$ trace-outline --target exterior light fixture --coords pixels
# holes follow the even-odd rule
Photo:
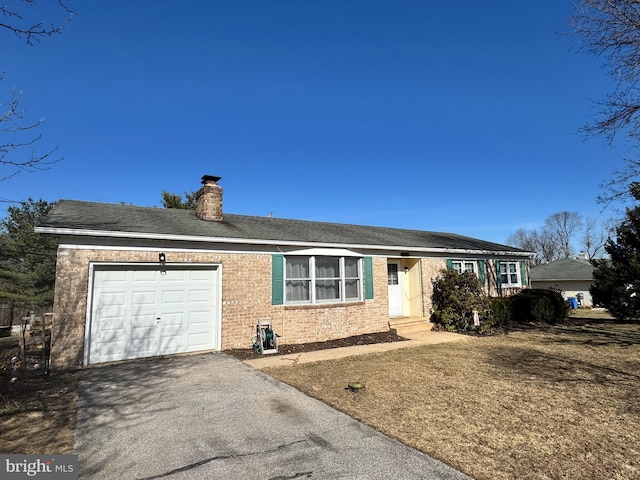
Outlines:
[[[160,264],[162,267],[160,271],[161,275],[166,275],[166,269],[164,268],[166,260],[166,258],[165,253],[159,253],[159,256],[158,256]]]

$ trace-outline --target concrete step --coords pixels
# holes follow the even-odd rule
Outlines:
[[[431,331],[433,324],[429,322],[429,318],[402,317],[404,318],[396,318],[390,319],[389,324],[390,330],[395,332],[397,335],[402,336],[413,333]]]

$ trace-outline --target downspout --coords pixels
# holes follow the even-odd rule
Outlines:
[[[423,277],[423,270],[422,265],[423,261],[422,257],[419,261],[419,275],[420,279],[421,295],[421,304],[422,316],[424,319],[425,315],[425,295]]]

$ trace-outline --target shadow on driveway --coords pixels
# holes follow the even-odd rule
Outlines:
[[[468,477],[419,452],[397,442],[314,399],[222,353],[143,360],[86,369],[83,373],[79,389],[79,404],[75,451],[79,456],[80,478],[105,479],[199,479],[249,479],[280,480],[300,478],[319,479],[464,479]]]

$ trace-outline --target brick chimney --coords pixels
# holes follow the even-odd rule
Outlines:
[[[195,212],[197,217],[203,220],[210,221],[223,221],[222,202],[223,189],[216,183],[222,178],[205,174],[202,178],[202,186],[196,194],[196,205]]]

